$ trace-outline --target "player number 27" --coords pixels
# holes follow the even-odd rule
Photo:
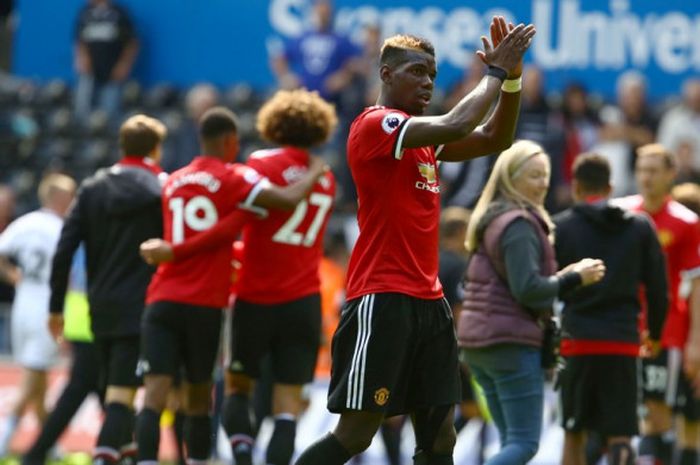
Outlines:
[[[306,247],[311,247],[315,242],[322,225],[332,205],[332,198],[330,195],[318,193],[312,193],[308,200],[304,200],[299,203],[291,217],[287,221],[274,235],[272,239],[276,242],[291,245],[302,245]],[[297,230],[297,229],[306,216],[308,208],[308,203],[318,207],[318,209],[305,235]]]
[[[172,243],[177,244],[182,243],[185,238],[185,230],[184,226],[187,225],[191,230],[198,231],[202,231],[210,228],[218,221],[218,213],[215,205],[209,198],[199,195],[187,201],[181,197],[174,197],[169,200],[169,209],[173,212],[172,223]]]

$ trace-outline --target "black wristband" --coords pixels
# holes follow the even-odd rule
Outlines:
[[[491,65],[489,65],[488,70],[486,74],[498,78],[501,82],[505,81],[508,75],[507,71],[501,68]]]

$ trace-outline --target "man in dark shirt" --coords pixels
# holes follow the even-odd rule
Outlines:
[[[88,296],[95,347],[98,352],[102,379],[107,387],[104,401],[106,414],[93,455],[93,464],[115,464],[125,453],[125,447],[133,442],[133,400],[140,381],[136,373],[139,355],[140,324],[148,285],[154,268],[142,261],[139,255],[139,244],[149,238],[161,236],[163,231],[161,208],[161,187],[157,162],[160,158],[160,147],[167,131],[160,122],[144,115],[135,115],[127,120],[120,129],[120,146],[124,157],[115,165],[99,171],[83,182],[63,227],[53,262],[50,283],[51,288],[49,328],[56,339],[62,335],[64,303],[73,256],[82,241],[85,245],[87,270]]]
[[[573,291],[563,296],[563,303],[561,354],[566,362],[560,375],[563,421],[566,430],[562,464],[567,465],[585,465],[584,453],[587,432],[597,433],[607,439],[608,461],[611,465],[629,465],[634,463],[634,454],[630,445],[630,438],[638,433],[637,400],[637,363],[640,341],[638,322],[641,305],[639,299],[640,284],[645,286],[649,346],[653,352],[659,350],[662,329],[668,303],[668,289],[664,256],[653,226],[645,216],[625,211],[607,202],[611,192],[609,162],[597,154],[583,154],[578,157],[574,165],[573,194],[576,205],[555,217],[557,237],[555,244],[558,263],[563,267],[589,256],[602,259],[607,267],[606,276],[600,283]]]
[[[138,45],[131,20],[124,9],[108,0],[90,0],[79,14],[75,34],[75,64],[79,77],[75,98],[75,112],[81,118],[86,118],[95,105],[113,118],[119,110],[121,83],[129,76],[138,51]]]

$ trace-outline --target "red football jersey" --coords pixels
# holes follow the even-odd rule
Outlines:
[[[695,275],[700,269],[700,221],[696,214],[681,204],[669,198],[658,212],[652,213],[643,209],[643,198],[639,195],[633,195],[614,201],[621,207],[637,212],[645,212],[654,221],[659,239],[666,256],[669,288],[669,307],[663,331],[662,340],[663,346],[683,348],[687,339],[689,328],[689,316],[686,300],[678,295],[683,273],[690,272]]]
[[[372,293],[391,292],[400,293],[423,299],[437,299],[443,296],[442,287],[438,279],[438,230],[440,210],[440,190],[435,147],[402,148],[402,141],[406,125],[410,123],[410,116],[399,110],[376,106],[368,108],[353,121],[347,144],[348,163],[358,192],[358,220],[360,232],[349,262],[347,292],[348,300]]]
[[[299,203],[293,212],[270,210],[267,218],[258,218],[247,223],[243,230],[244,247],[241,268],[236,286],[238,298],[257,304],[274,304],[292,301],[320,291],[319,265],[323,252],[323,239],[335,196],[336,184],[333,175],[329,172],[319,179],[308,198]],[[253,152],[246,163],[275,185],[284,186],[297,182],[306,172],[309,160],[309,153],[298,148],[287,147]]]
[[[201,156],[196,158],[187,166],[173,173],[168,179],[163,189],[162,199],[164,223],[164,239],[175,245],[210,228],[237,208],[254,209],[252,203],[267,181],[252,168],[241,164],[226,164],[215,157]],[[227,306],[232,274],[231,270],[232,250],[230,243],[223,243],[218,247],[214,247],[179,261],[160,265],[149,285],[146,302],[167,301],[218,308]]]

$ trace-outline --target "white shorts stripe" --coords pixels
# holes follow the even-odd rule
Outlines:
[[[357,314],[358,324],[358,328],[355,347],[351,364],[350,372],[348,378],[348,383],[346,401],[346,407],[350,409],[353,408],[353,396],[355,389],[354,390],[356,367],[359,357],[359,353],[363,335],[363,310],[367,300],[367,296],[363,296],[359,305]]]
[[[361,409],[361,404],[364,393],[364,389],[366,368],[367,350],[368,344],[371,334],[371,325],[375,295],[371,295],[368,304],[366,311],[368,314],[366,321],[366,337],[362,348],[361,359],[360,380],[360,384],[358,409]]]

